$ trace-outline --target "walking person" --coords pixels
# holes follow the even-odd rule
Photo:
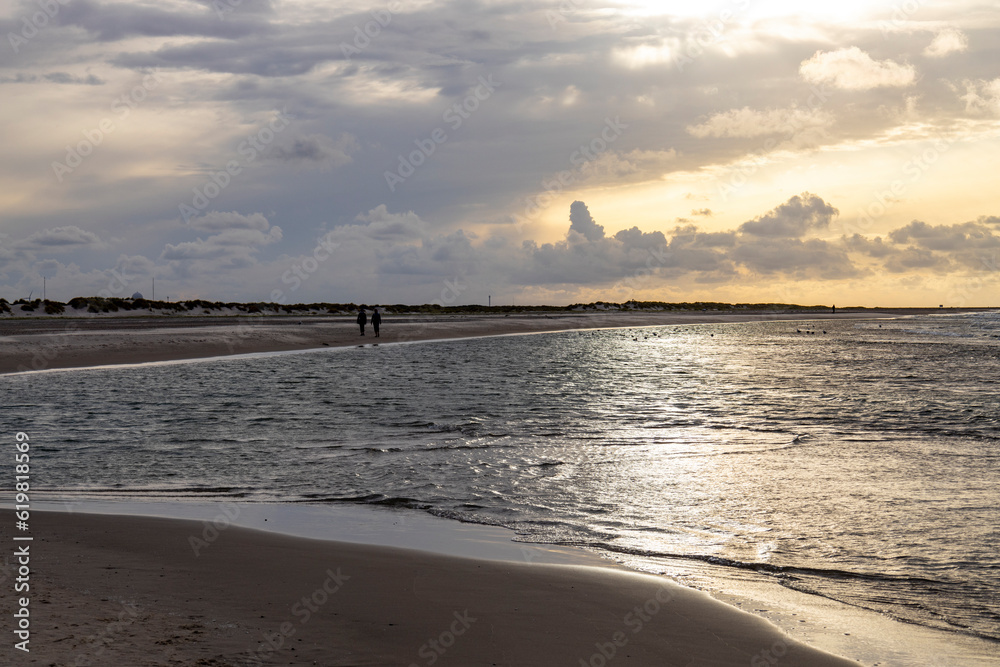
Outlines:
[[[364,332],[367,321],[367,316],[363,307],[360,310],[356,321],[359,325],[360,329],[360,335],[363,336],[366,334]]]
[[[380,313],[375,307],[371,316],[371,324],[374,330],[375,337],[379,337],[379,330],[381,319]]]

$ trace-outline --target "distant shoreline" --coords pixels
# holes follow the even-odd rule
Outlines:
[[[387,314],[383,317],[382,336],[376,340],[370,326],[362,338],[352,315],[179,316],[117,316],[105,314],[76,317],[39,316],[30,318],[0,317],[0,373],[193,359],[251,353],[288,351],[357,345],[583,329],[746,322],[892,318],[904,316],[988,311],[993,309],[839,309],[835,315],[828,311],[672,311],[648,312],[626,311],[594,312],[564,311],[505,314],[460,313],[431,315]]]

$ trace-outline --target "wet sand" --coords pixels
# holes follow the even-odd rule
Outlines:
[[[117,317],[0,319],[0,373],[201,358],[237,354],[313,349],[325,346],[345,346],[377,342],[384,343],[593,328],[788,320],[865,319],[942,311],[934,309],[905,309],[897,310],[826,313],[755,312],[567,313],[519,315],[470,315],[384,316],[380,338],[376,339],[369,325],[363,338],[351,317]]]
[[[1,651],[23,665],[397,665],[401,666],[556,665],[672,665],[689,667],[770,664],[828,667],[857,664],[796,643],[766,621],[660,578],[604,568],[466,559],[409,550],[297,538],[227,526],[203,545],[204,525],[198,522],[144,517],[33,512],[31,528],[30,654],[14,650],[10,641]],[[9,624],[15,610],[13,596],[4,596],[3,613]],[[14,525],[9,511],[4,511],[3,526]]]

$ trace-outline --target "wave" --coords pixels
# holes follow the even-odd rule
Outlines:
[[[568,546],[579,546],[632,556],[697,561],[719,566],[776,575],[795,575],[820,577],[828,579],[862,581],[874,581],[898,583],[913,583],[939,585],[948,585],[949,582],[921,577],[907,576],[860,572],[840,569],[809,567],[745,561],[712,555],[698,554],[682,554],[667,552],[661,552],[621,546],[605,542],[576,541],[558,543]]]
[[[287,501],[293,503],[349,503],[373,505],[421,510],[425,511],[431,509],[432,505],[414,498],[404,497],[388,496],[381,494],[369,494],[357,496],[331,496],[315,493],[317,494],[302,494],[300,498]]]

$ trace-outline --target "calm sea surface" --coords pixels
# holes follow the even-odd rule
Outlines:
[[[933,627],[1000,639],[1000,313],[874,321],[780,322],[606,330],[329,350],[304,354],[171,365],[0,376],[4,428],[31,432],[33,487],[50,498],[155,499],[237,499],[266,502],[375,503],[419,510],[463,521],[509,526],[527,541],[587,546],[644,570],[683,572],[692,567],[726,568]]]

